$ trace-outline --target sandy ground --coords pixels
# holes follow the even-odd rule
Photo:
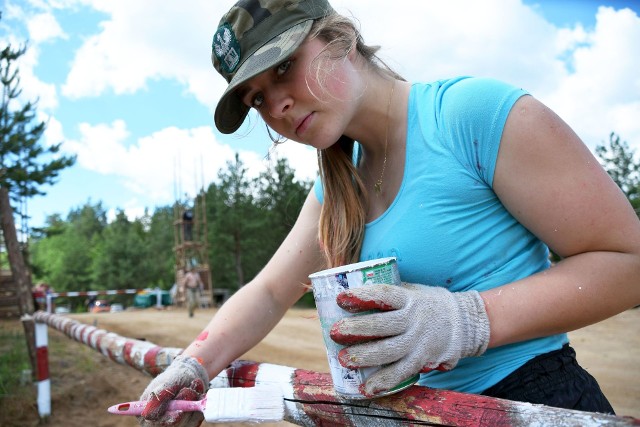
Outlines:
[[[134,418],[108,415],[105,408],[116,403],[136,399],[149,381],[150,377],[130,367],[116,364],[89,347],[71,340],[59,332],[50,328],[50,369],[52,388],[52,415],[47,425],[54,427],[107,426],[138,426]],[[598,324],[571,333],[570,338],[578,354],[579,361],[599,382],[618,414],[640,418],[640,309],[633,309]],[[158,311],[154,309],[140,310],[109,314],[83,314],[70,316],[78,320],[130,338],[145,339],[160,346],[185,348],[208,322],[215,309],[200,309],[192,319],[181,308]],[[291,309],[278,326],[256,347],[240,358],[323,372],[328,372],[326,355],[315,310]],[[7,426],[38,425],[29,414],[19,413],[14,416],[14,420],[4,420]],[[35,405],[31,408],[21,412],[34,411]]]

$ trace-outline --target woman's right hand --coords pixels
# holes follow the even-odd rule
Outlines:
[[[165,371],[153,379],[141,395],[140,400],[149,400],[139,419],[140,425],[147,427],[169,426],[176,427],[195,427],[200,425],[204,419],[201,412],[166,411],[167,406],[171,400],[201,400],[208,388],[209,380],[207,372],[195,357],[180,355],[171,363]]]

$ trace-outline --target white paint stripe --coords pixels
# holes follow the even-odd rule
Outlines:
[[[44,347],[48,347],[48,325],[45,323],[35,322],[35,342],[36,348]]]
[[[51,415],[51,384],[50,379],[46,379],[38,382],[38,391],[37,402],[38,412],[41,419],[50,415]]]
[[[307,415],[300,412],[295,403],[289,400],[294,399],[293,377],[295,372],[294,368],[284,366],[265,363],[260,363],[256,378],[256,384],[265,385],[278,385],[281,387],[285,401],[285,418],[292,420],[300,420]],[[298,425],[305,425],[303,422]]]

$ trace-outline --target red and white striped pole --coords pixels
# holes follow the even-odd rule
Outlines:
[[[35,328],[36,361],[37,389],[37,402],[38,412],[41,419],[48,417],[51,413],[51,388],[49,375],[48,352],[48,339],[47,324],[36,322]]]
[[[551,425],[557,427],[614,427],[640,426],[640,420],[633,418],[570,410],[425,387],[413,386],[397,394],[372,400],[348,400],[335,393],[330,374],[310,371],[277,365],[238,360],[211,381],[210,387],[252,387],[259,384],[280,385],[285,401],[285,421],[306,427],[325,426],[352,426],[371,425],[392,426],[421,425],[469,427],[530,427],[534,425]],[[76,340],[91,346],[116,362],[129,365],[154,376],[163,371],[182,350],[177,348],[163,348],[146,341],[133,340],[89,326],[68,318],[39,311],[34,316],[37,322],[46,323]]]
[[[94,326],[81,323],[68,317],[37,311],[34,315],[35,321],[40,324],[48,325],[62,332],[71,338],[93,348],[117,363],[128,365],[148,374],[155,376],[164,370],[183,349],[178,348],[160,347],[150,342],[127,338]]]

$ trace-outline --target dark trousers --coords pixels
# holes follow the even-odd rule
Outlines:
[[[484,391],[483,395],[517,401],[527,402],[568,409],[614,414],[614,410],[602,392],[596,380],[577,363],[575,350],[566,343],[562,349],[550,352],[536,357],[528,362],[495,385]]]

